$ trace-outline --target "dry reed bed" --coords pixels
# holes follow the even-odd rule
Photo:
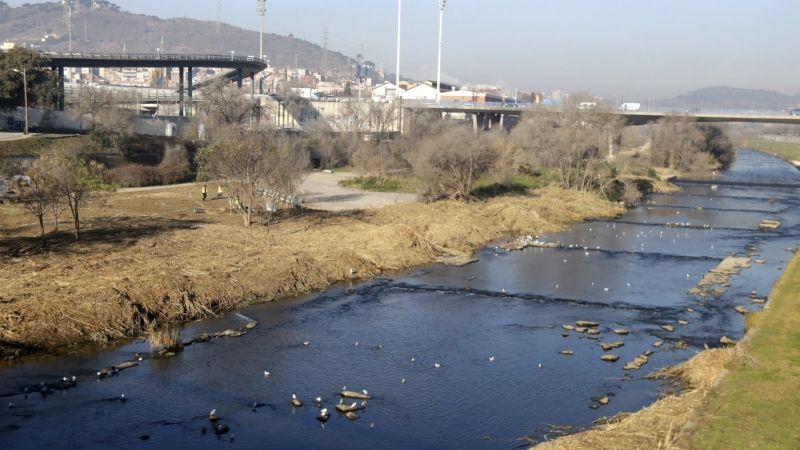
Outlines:
[[[105,344],[165,325],[215,316],[252,303],[321,290],[336,282],[351,278],[366,279],[387,272],[431,264],[438,256],[470,252],[493,240],[515,233],[536,234],[559,230],[573,222],[592,217],[609,217],[623,210],[590,194],[549,188],[524,196],[511,196],[473,204],[443,202],[429,205],[407,204],[345,214],[308,213],[272,226],[270,233],[263,225],[244,230],[239,218],[211,215],[203,222],[188,226],[166,211],[151,215],[115,210],[92,211],[96,220],[124,221],[134,230],[109,230],[109,234],[131,233],[131,239],[107,242],[101,239],[90,242],[79,242],[55,252],[0,258],[0,357],[91,343]],[[190,208],[194,202],[181,196]],[[149,230],[137,235],[136,227]]]
[[[670,395],[660,399],[653,404],[635,413],[622,413],[607,419],[606,424],[572,435],[536,445],[535,450],[575,450],[582,449],[605,450],[628,450],[643,449],[665,450],[682,448],[675,444],[683,427],[687,424],[697,408],[701,406],[709,392],[728,364],[733,362],[746,363],[745,352],[738,347],[705,350],[681,365],[663,371],[657,376],[675,378],[684,382],[689,388],[678,395]]]

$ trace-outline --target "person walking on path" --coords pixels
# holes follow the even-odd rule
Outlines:
[[[207,195],[207,186],[205,185],[203,185],[202,190],[203,201],[206,201]]]
[[[217,198],[221,198],[223,194],[223,190],[222,186],[218,185],[217,190]]]

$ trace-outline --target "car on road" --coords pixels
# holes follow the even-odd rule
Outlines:
[[[800,116],[800,109],[794,109],[789,111],[789,114],[793,116]]]

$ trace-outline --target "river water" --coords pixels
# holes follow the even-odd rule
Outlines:
[[[317,295],[251,307],[225,317],[184,326],[184,336],[238,327],[255,318],[260,323],[245,336],[192,345],[171,359],[145,359],[141,365],[99,380],[96,370],[134,358],[135,351],[148,351],[143,342],[55,359],[30,360],[0,369],[0,393],[19,393],[26,386],[57,382],[62,376],[77,376],[77,387],[45,396],[39,394],[6,396],[0,408],[0,448],[215,448],[221,446],[299,448],[443,448],[464,449],[513,448],[524,444],[522,436],[540,437],[549,424],[587,426],[597,417],[641,409],[658,398],[660,382],[635,378],[688,359],[705,345],[716,346],[723,335],[736,339],[743,335],[743,318],[731,308],[750,305],[750,291],[766,296],[800,241],[800,171],[766,154],[741,150],[733,167],[713,180],[682,183],[680,193],[649,196],[648,202],[617,220],[588,221],[573,226],[569,231],[540,238],[565,244],[565,248],[503,252],[490,245],[476,253],[480,261],[462,268],[437,266],[354,285],[337,286]],[[732,279],[725,295],[703,302],[686,292],[730,253],[747,254],[749,245],[764,264],[753,264]],[[355,422],[333,411],[342,387],[374,395]],[[562,326],[578,320],[599,321],[599,341],[572,331],[564,338]],[[621,356],[616,363],[601,362],[598,342],[624,341],[625,346],[609,352]],[[647,365],[626,377],[623,365],[647,349],[655,350]],[[216,437],[207,418],[213,408],[231,432]],[[332,414],[324,429],[316,419],[319,411],[312,401],[317,395]],[[759,232],[758,222],[771,217],[783,221],[777,232]],[[591,397],[607,396],[611,402],[594,410]],[[299,409],[289,405],[293,393],[306,404]],[[672,334],[659,328],[664,323],[676,326]],[[630,330],[626,337],[613,333],[616,327]],[[659,339],[666,343],[658,349],[650,345]],[[574,356],[559,355],[561,350],[573,350]],[[686,349],[672,348],[685,341]]]

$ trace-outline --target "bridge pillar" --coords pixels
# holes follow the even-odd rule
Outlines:
[[[242,73],[242,68],[238,68],[237,71],[237,87],[241,89],[242,87],[242,82],[243,78]]]
[[[504,121],[505,115],[503,114],[500,115],[499,124],[501,129],[504,128]]]
[[[251,73],[250,79],[251,83],[250,82],[251,87],[250,94],[250,101],[252,107],[254,104],[255,87],[254,78],[255,73]]]
[[[476,134],[479,130],[478,125],[478,116],[480,116],[476,113],[473,113],[472,116],[472,120],[473,130]]]
[[[188,117],[192,115],[192,110],[193,88],[193,67],[188,67],[187,79],[188,83],[188,88],[187,92],[188,96],[187,113]]]
[[[184,94],[183,90],[184,86],[184,67],[180,67],[179,70],[179,115],[184,117]]]
[[[65,107],[65,98],[64,75],[64,67],[62,66],[57,67],[58,75],[58,90],[59,94],[58,105],[58,111],[64,111]]]

